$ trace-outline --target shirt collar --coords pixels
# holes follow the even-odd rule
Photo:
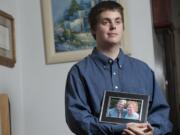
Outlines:
[[[123,49],[120,49],[118,57],[114,60],[113,60],[105,55],[99,51],[98,51],[96,47],[93,49],[93,50],[91,55],[93,59],[99,63],[100,63],[104,66],[105,66],[114,62],[114,61],[118,61],[117,62],[119,66],[119,68],[122,68],[124,63],[125,57],[125,55],[123,51],[121,50]]]

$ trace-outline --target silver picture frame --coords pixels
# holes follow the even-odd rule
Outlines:
[[[142,123],[147,121],[147,117],[148,111],[150,95],[144,95],[132,93],[128,93],[113,91],[105,91],[102,104],[101,109],[99,120],[101,122],[112,123],[117,124],[122,123],[126,123],[133,122]],[[119,117],[118,113],[116,116],[116,110],[117,104],[119,101],[123,101],[125,102],[123,110],[121,112],[121,117]],[[136,114],[134,117],[133,115],[131,116],[131,106],[134,106],[129,104],[134,104],[136,107]],[[112,112],[113,109],[113,114]],[[117,112],[119,112],[118,110]],[[131,117],[129,117],[130,115]],[[135,117],[136,116],[138,117]]]

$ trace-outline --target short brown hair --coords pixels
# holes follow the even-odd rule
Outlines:
[[[91,9],[88,16],[88,20],[90,25],[91,30],[95,30],[96,28],[96,26],[98,22],[100,13],[102,13],[104,11],[111,10],[115,11],[113,10],[117,10],[120,13],[122,18],[122,21],[124,24],[124,18],[123,9],[122,5],[121,5],[118,3],[114,1],[104,1],[100,2],[97,4],[92,8]],[[124,26],[124,25],[123,23],[123,28]]]

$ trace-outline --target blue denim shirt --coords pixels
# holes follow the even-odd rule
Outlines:
[[[110,117],[116,117],[116,118],[125,118],[126,115],[127,115],[128,112],[127,112],[127,109],[122,109],[121,113],[115,106],[114,108],[110,108],[110,109],[109,108],[106,115]],[[120,114],[119,114],[120,113]],[[120,115],[120,116],[119,116]]]
[[[119,124],[101,123],[98,121],[104,92],[108,90],[141,94],[145,94],[150,96],[148,115],[148,122],[155,128],[154,135],[163,135],[170,132],[172,127],[171,123],[169,120],[169,107],[164,96],[156,83],[154,74],[152,70],[146,64],[141,61],[126,55],[121,50],[117,59],[113,60],[104,55],[95,48],[91,54],[73,66],[69,72],[67,79],[66,85],[65,96],[65,109],[66,121],[71,131],[78,135],[120,135],[123,130],[127,126],[124,124]]]

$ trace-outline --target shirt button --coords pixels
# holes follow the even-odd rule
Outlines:
[[[118,89],[118,86],[115,86],[115,89]]]
[[[118,65],[120,66],[121,69],[122,67],[122,65]]]
[[[113,63],[113,60],[109,59],[108,63],[111,64]]]
[[[113,75],[116,75],[116,72],[113,72]]]

